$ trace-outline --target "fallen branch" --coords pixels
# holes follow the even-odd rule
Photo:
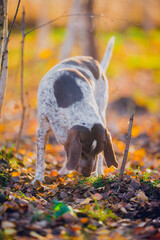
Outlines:
[[[18,152],[20,141],[22,133],[25,117],[26,105],[25,107],[24,98],[24,89],[23,84],[24,86],[23,82],[24,62],[24,48],[25,32],[25,11],[23,7],[22,20],[22,33],[21,50],[21,97],[22,113],[21,122],[18,138],[17,137],[16,151]]]
[[[126,141],[126,145],[124,154],[122,163],[120,171],[118,180],[121,181],[123,177],[125,167],[128,155],[129,148],[130,144],[131,136],[133,121],[134,117],[134,113],[130,115],[129,125],[127,138]]]

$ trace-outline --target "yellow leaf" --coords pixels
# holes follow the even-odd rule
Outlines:
[[[132,137],[137,137],[140,133],[140,128],[137,126],[133,126],[132,131]]]
[[[146,155],[146,153],[145,149],[141,148],[141,149],[134,151],[133,155],[133,159],[137,161],[141,161]]]
[[[80,203],[82,205],[90,203],[91,200],[92,202],[92,199],[91,198],[87,198]]]
[[[5,132],[6,130],[6,128],[4,124],[0,124],[0,132]]]
[[[31,236],[37,239],[41,239],[39,240],[46,239],[37,233],[33,231],[31,231],[30,234]]]
[[[124,151],[125,149],[125,143],[121,141],[115,140],[115,143],[119,151]]]
[[[33,152],[29,152],[26,154],[30,157],[33,157],[34,155],[34,153]]]
[[[5,229],[4,230],[4,234],[7,235],[14,235],[18,232],[13,228],[7,228]]]
[[[50,58],[52,54],[52,53],[51,49],[45,48],[47,49],[42,49],[39,53],[39,57],[44,60]]]
[[[28,157],[24,156],[24,160],[29,163],[32,163],[32,159],[31,159]]]
[[[11,173],[12,177],[15,177],[20,176],[21,173],[19,172],[15,172],[15,171]]]

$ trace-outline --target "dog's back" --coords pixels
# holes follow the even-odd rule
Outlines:
[[[95,96],[95,86],[101,73],[101,70],[97,62],[90,57],[86,58],[82,57],[74,57],[76,58],[71,58],[57,65],[53,68],[45,75],[40,84],[38,92],[38,118],[40,122],[42,117],[46,117],[49,121],[51,127],[54,132],[56,137],[59,142],[63,144],[66,140],[68,130],[75,125],[79,125],[87,127],[89,130],[96,123],[102,123],[101,117],[99,115],[99,111]]]
[[[95,60],[91,57],[87,57],[79,56],[67,59],[58,64],[54,67],[45,75],[41,81],[38,92],[38,119],[39,123],[45,119],[47,122],[47,119],[52,130],[53,130],[58,141],[63,144],[66,140],[68,130],[74,126],[75,124],[84,126],[91,129],[94,124],[98,123],[106,125],[105,117],[105,113],[108,101],[108,81],[105,75],[105,72],[109,62],[111,55],[113,43],[113,39],[111,39],[109,43],[103,59],[101,65]],[[103,64],[105,60],[106,65]]]

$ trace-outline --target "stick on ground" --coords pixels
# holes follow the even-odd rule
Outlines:
[[[127,137],[126,141],[126,145],[124,154],[122,163],[120,171],[118,180],[121,181],[123,177],[125,167],[128,155],[129,148],[130,144],[131,136],[133,121],[134,117],[134,113],[130,115],[129,125]]]

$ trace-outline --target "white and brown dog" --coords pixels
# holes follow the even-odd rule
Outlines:
[[[103,60],[100,64],[91,57],[81,56],[66,59],[51,69],[42,79],[39,86],[38,95],[38,119],[39,125],[37,131],[37,157],[35,177],[33,183],[37,180],[41,182],[44,181],[44,172],[45,168],[44,155],[48,133],[52,130],[58,142],[63,145],[66,153],[66,159],[63,167],[59,172],[59,174],[66,174],[70,170],[75,170],[85,176],[89,176],[92,172],[96,171],[98,175],[103,174],[103,155],[108,167],[113,166],[117,168],[118,164],[113,150],[111,137],[106,125],[105,113],[108,101],[108,82],[105,73],[109,64],[114,43],[114,36],[109,41]]]

